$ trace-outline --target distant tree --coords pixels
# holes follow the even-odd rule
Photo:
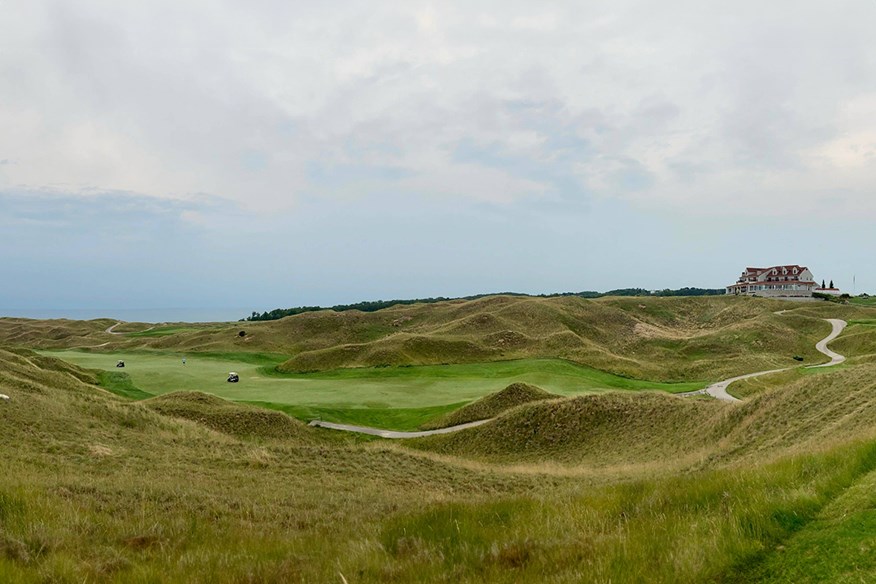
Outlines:
[[[834,287],[834,283],[832,279],[830,282],[830,288],[833,289]]]
[[[823,290],[826,287],[824,278],[822,281],[822,286],[821,286]]]

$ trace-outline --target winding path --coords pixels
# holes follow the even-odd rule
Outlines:
[[[702,390],[681,395],[707,394],[717,399],[730,402],[736,402],[741,401],[727,392],[728,386],[737,381],[748,379],[790,370],[791,368],[778,369],[753,373],[732,378],[718,382]],[[847,358],[829,349],[827,345],[841,334],[848,322],[838,319],[824,319],[832,325],[832,331],[828,336],[816,344],[816,349],[831,359],[828,363],[810,366],[806,368],[815,368],[830,367],[843,363]]]
[[[384,438],[398,439],[407,438],[415,438],[434,435],[449,433],[481,425],[492,420],[487,419],[456,425],[434,430],[405,432],[380,429],[370,427],[350,425],[314,420],[309,423],[309,426],[325,428],[352,432],[377,436]]]

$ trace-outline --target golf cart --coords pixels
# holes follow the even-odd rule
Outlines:
[[[234,383],[235,383],[239,382],[239,378],[238,374],[234,372],[230,372],[228,375],[227,382]]]
[[[116,365],[117,368],[123,368],[125,367],[125,363],[123,360],[119,360]]]

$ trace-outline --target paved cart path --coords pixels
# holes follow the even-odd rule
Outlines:
[[[487,419],[457,425],[434,430],[405,432],[388,430],[369,427],[341,424],[314,420],[309,423],[310,426],[327,428],[332,429],[359,433],[394,439],[405,438],[414,438],[449,433],[481,425],[491,420]]]
[[[792,368],[779,369],[759,372],[739,376],[718,382],[702,390],[679,395],[687,395],[706,394],[724,401],[735,402],[741,401],[727,392],[727,388],[734,382],[789,370]],[[841,334],[848,322],[838,319],[826,319],[832,326],[832,331],[828,336],[816,344],[816,349],[831,359],[828,363],[810,366],[806,368],[815,368],[830,367],[843,363],[847,358],[829,349],[827,345]]]

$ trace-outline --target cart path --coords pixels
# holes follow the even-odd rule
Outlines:
[[[454,432],[461,430],[478,426],[490,421],[492,419],[485,419],[434,430],[405,432],[388,430],[376,428],[360,426],[341,424],[316,420],[310,421],[309,426],[360,433],[393,439],[415,438]]]
[[[734,402],[742,401],[727,392],[728,386],[737,381],[749,379],[789,370],[793,368],[778,369],[753,373],[732,378],[713,384],[704,389],[679,395],[687,395],[706,394],[723,401]],[[816,349],[831,359],[828,363],[810,366],[806,368],[819,368],[835,366],[844,362],[847,358],[829,349],[827,345],[841,334],[847,325],[847,322],[839,319],[824,319],[832,325],[832,331],[828,336],[816,344]]]
[[[118,322],[113,325],[109,327],[105,330],[105,333],[116,335],[123,335],[128,334],[125,332],[115,332],[114,328],[124,323],[122,322]],[[146,332],[154,329],[155,325],[148,328],[141,331],[135,331],[138,332]]]
[[[816,349],[823,354],[831,358],[829,363],[811,366],[809,368],[818,368],[834,366],[843,363],[847,358],[829,349],[827,345],[841,334],[847,325],[847,322],[839,319],[826,319],[832,324],[833,329],[830,335],[816,345]]]

